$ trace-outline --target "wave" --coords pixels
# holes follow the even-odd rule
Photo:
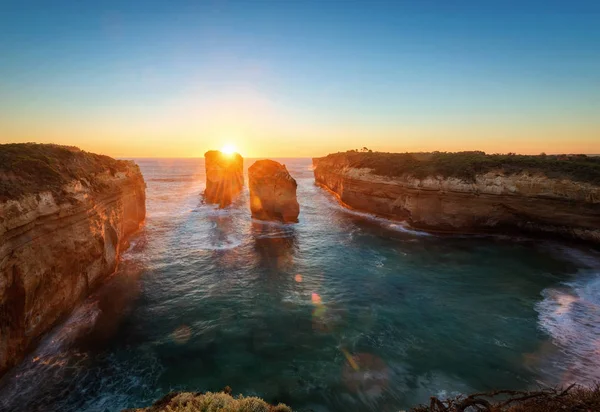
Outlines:
[[[338,205],[339,209],[340,209],[350,214],[357,216],[376,222],[385,227],[392,230],[417,236],[421,236],[428,237],[435,236],[431,233],[411,228],[409,224],[405,222],[401,222],[397,221],[374,215],[369,213],[347,208],[341,205]]]
[[[417,236],[425,236],[429,237],[434,235],[430,233],[410,228],[409,224],[403,223],[389,223],[389,228],[395,230],[405,233],[411,234]]]
[[[557,363],[562,376],[560,384],[580,383],[585,384],[600,380],[600,270],[579,274],[576,280],[564,283],[558,287],[545,289],[542,293],[544,299],[535,306],[539,316],[539,322],[540,328],[549,334],[554,345],[558,347],[562,355],[567,358]]]

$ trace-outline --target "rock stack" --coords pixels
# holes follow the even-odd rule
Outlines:
[[[205,201],[208,203],[218,204],[220,208],[225,207],[232,203],[233,199],[242,191],[244,179],[243,176],[243,157],[237,153],[226,154],[216,150],[212,150],[205,153],[206,183],[206,188],[204,194]]]
[[[286,223],[297,222],[299,213],[299,205],[296,196],[297,184],[294,178],[291,177],[285,166],[272,160],[261,160],[256,162],[248,169],[249,177],[250,204],[252,217],[263,220],[274,220]]]

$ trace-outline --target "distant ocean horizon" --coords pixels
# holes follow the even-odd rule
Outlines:
[[[141,160],[164,159],[170,159],[174,160],[179,159],[183,160],[188,159],[203,159],[203,156],[187,157],[149,157],[127,156],[115,156],[116,159],[125,160]],[[282,157],[272,156],[246,157],[242,154],[241,154],[244,159],[252,160],[267,159],[310,159],[322,157],[327,156],[327,154],[322,155],[308,156],[298,156]],[[595,157],[600,156],[600,154],[576,153],[546,153],[549,155],[557,155],[568,154],[572,155],[579,154],[584,154],[587,156],[591,156]],[[407,153],[405,152],[388,152],[391,153]],[[407,152],[410,153],[418,153],[416,152]]]

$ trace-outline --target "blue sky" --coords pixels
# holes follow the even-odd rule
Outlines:
[[[214,145],[232,142],[253,155],[315,155],[367,145],[377,150],[455,150],[480,148],[489,151],[553,152],[558,151],[600,152],[600,2],[506,1],[260,1],[0,2],[0,141],[55,141],[116,155],[196,155]]]

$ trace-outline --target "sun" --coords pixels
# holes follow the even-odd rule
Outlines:
[[[225,144],[221,149],[220,151],[225,154],[230,156],[231,155],[236,152],[236,146],[233,144]]]

